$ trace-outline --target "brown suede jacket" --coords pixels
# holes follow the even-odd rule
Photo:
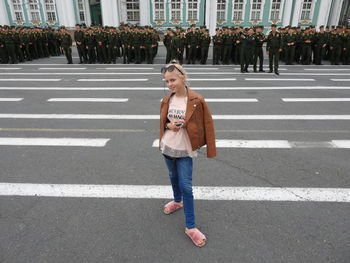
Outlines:
[[[186,112],[185,117],[185,123],[184,128],[186,129],[189,136],[192,147],[192,150],[196,150],[202,146],[207,145],[207,157],[212,158],[216,156],[216,149],[215,136],[214,125],[212,117],[208,106],[203,97],[199,94],[187,88],[188,92],[188,96]],[[164,96],[161,103],[160,112],[160,142],[164,134],[166,122],[170,122],[167,118],[170,97],[175,94],[169,94]]]

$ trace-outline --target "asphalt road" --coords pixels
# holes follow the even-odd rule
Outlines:
[[[201,150],[194,164],[194,185],[213,187],[253,187],[262,191],[255,200],[199,200],[195,202],[198,227],[206,234],[208,241],[204,248],[195,248],[184,232],[184,221],[182,211],[166,217],[162,212],[162,207],[168,198],[113,198],[34,196],[6,195],[0,191],[0,262],[211,262],[235,262],[239,263],[264,262],[329,262],[350,263],[350,211],[349,200],[340,202],[307,201],[265,201],[264,195],[266,188],[332,189],[336,197],[342,189],[350,190],[349,170],[350,166],[350,119],[338,119],[350,115],[350,66],[280,66],[280,76],[266,73],[241,74],[237,66],[209,65],[184,65],[191,79],[190,86],[209,99],[256,99],[251,102],[208,102],[215,119],[216,136],[218,140],[261,142],[276,144],[276,139],[291,142],[298,147],[283,148],[251,146],[218,148],[218,156],[213,159],[205,159],[205,149]],[[154,65],[117,64],[67,65],[64,56],[15,65],[0,65],[0,135],[5,140],[11,138],[34,138],[109,139],[103,147],[5,145],[0,142],[0,184],[115,185],[169,185],[165,165],[157,148],[152,146],[158,135],[158,119],[160,99],[167,93],[160,72],[164,62],[164,51],[162,46]],[[125,98],[127,102],[69,102],[47,101],[54,98]],[[307,101],[287,102],[282,99],[325,99],[329,101]],[[343,141],[339,147],[328,147],[327,143],[335,140]],[[310,115],[322,117],[318,120],[307,120]],[[1,101],[5,98],[17,98],[19,101]],[[256,115],[267,117],[258,120]]]

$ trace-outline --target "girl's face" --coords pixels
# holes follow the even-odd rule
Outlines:
[[[177,69],[173,70],[175,71],[169,72],[170,71],[165,72],[164,76],[164,80],[169,90],[173,93],[177,93],[184,88],[185,88],[184,78],[179,75],[178,75]]]

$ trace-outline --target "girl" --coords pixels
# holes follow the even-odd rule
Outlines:
[[[186,226],[185,233],[188,235],[195,245],[201,247],[205,245],[206,239],[205,235],[196,228],[194,210],[194,201],[192,187],[192,158],[197,156],[197,149],[202,146],[207,145],[207,157],[212,158],[216,156],[215,135],[212,117],[209,109],[203,97],[187,87],[187,76],[185,71],[181,65],[174,63],[166,66],[161,71],[167,86],[171,93],[165,96],[162,100],[160,110],[160,149],[163,153],[166,165],[168,169],[173,192],[174,200],[166,204],[163,210],[165,214],[170,214],[183,207],[186,221]]]

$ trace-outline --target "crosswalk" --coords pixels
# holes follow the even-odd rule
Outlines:
[[[159,145],[158,137],[159,101],[167,91],[162,82],[160,71],[161,64],[145,65],[116,65],[112,66],[100,65],[77,65],[67,66],[63,64],[24,64],[19,67],[0,67],[0,133],[0,149],[9,149],[22,150],[28,148],[38,151],[44,149],[86,149],[105,150],[116,146],[127,147],[125,138],[135,138],[138,147],[146,149],[153,155],[160,155],[156,149]],[[212,108],[217,134],[218,155],[242,151],[267,151],[271,154],[285,149],[289,152],[338,152],[345,151],[347,155],[350,148],[349,109],[350,96],[347,76],[350,68],[320,68],[289,66],[281,68],[281,75],[258,73],[241,74],[234,66],[184,66],[190,77],[189,81],[192,89],[200,91]],[[271,188],[258,187],[249,189],[230,187],[213,187],[207,188],[196,188],[198,198],[205,200],[220,200],[219,195],[225,200],[313,201],[328,202],[350,202],[350,194],[348,190],[319,188],[313,190],[309,188]],[[137,190],[131,186],[120,187],[116,189],[91,184],[89,190],[80,185],[63,186],[38,184],[34,185],[4,183],[0,183],[0,195],[18,195],[69,196],[76,190],[77,196],[132,198],[153,198],[148,195],[152,186],[144,186]],[[168,198],[169,189],[155,184],[157,191],[153,193],[156,198]],[[132,195],[139,190],[140,195]],[[327,198],[319,198],[326,193]],[[298,194],[288,195],[292,191]]]

